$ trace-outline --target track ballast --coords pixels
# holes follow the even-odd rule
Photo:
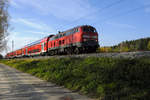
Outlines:
[[[130,52],[116,53],[95,53],[81,54],[75,55],[77,54],[67,55],[61,55],[47,56],[35,56],[33,57],[19,58],[16,59],[40,59],[55,58],[64,58],[68,57],[73,58],[79,58],[94,57],[103,57],[118,58],[137,58],[146,57],[150,57],[150,51],[141,51],[143,52],[139,51],[141,52],[137,51],[139,52]]]

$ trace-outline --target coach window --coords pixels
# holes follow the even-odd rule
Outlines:
[[[58,34],[57,37],[57,39],[61,36]]]
[[[66,35],[68,35],[68,32],[66,32]]]
[[[77,30],[76,28],[76,32],[79,32],[78,28]]]
[[[71,34],[75,33],[74,32],[74,30],[71,30]]]
[[[63,34],[61,32],[60,37],[63,37]]]
[[[54,38],[57,39],[58,39],[58,35]]]
[[[66,33],[64,33],[63,36],[66,36]]]
[[[72,34],[73,33],[71,29],[70,34]]]
[[[74,29],[72,33],[74,34],[76,32],[75,29]]]
[[[54,40],[54,35],[53,37],[49,39],[49,41]]]
[[[62,44],[64,44],[64,40],[62,40]]]

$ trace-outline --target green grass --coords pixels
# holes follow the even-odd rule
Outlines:
[[[150,100],[150,94],[149,96],[150,90],[150,59],[148,58],[132,59],[128,59],[106,58],[98,58],[91,57],[87,58],[54,58],[39,60],[30,59],[26,60],[1,60],[0,62],[20,70],[24,72],[29,73],[45,80],[53,82],[59,85],[62,85],[72,90],[78,91],[78,92],[86,94],[93,97],[100,98],[104,98],[107,100],[119,100],[118,98],[120,98],[120,100]]]

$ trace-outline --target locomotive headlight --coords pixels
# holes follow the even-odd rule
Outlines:
[[[83,38],[89,38],[91,37],[87,35],[83,35]]]
[[[83,39],[84,42],[88,40],[87,39]]]
[[[92,36],[92,38],[97,39],[97,36]]]

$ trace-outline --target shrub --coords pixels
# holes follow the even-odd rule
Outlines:
[[[90,57],[86,58],[53,58],[41,60],[35,60],[31,59],[23,60],[1,60],[0,62],[1,62],[13,67],[41,78],[45,80],[54,82],[59,85],[63,85],[68,88],[77,91],[99,98],[104,99],[110,100],[114,99],[127,100],[149,100],[150,96],[149,94],[150,92],[150,79],[149,81],[150,73],[150,62],[149,58],[129,59],[106,58],[101,58]]]

